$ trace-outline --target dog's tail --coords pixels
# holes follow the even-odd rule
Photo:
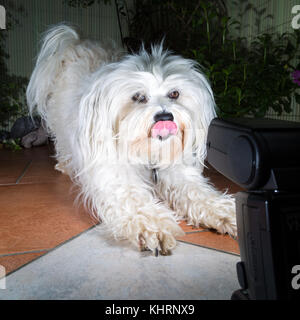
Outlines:
[[[78,33],[73,26],[65,24],[60,24],[52,27],[46,31],[42,39],[42,46],[37,59],[36,64],[28,85],[26,93],[27,101],[30,113],[32,115],[34,110],[36,109],[42,118],[46,118],[47,108],[47,102],[51,96],[51,92],[56,79],[59,74],[63,69],[64,57],[66,53],[66,49],[79,42],[80,38]]]

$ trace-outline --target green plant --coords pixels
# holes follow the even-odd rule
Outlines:
[[[130,27],[131,37],[140,37],[148,45],[154,42],[159,42],[164,36],[166,46],[188,58],[192,58],[199,62],[207,76],[210,80],[218,108],[218,113],[220,117],[249,115],[262,118],[271,107],[279,116],[283,111],[291,113],[291,100],[294,95],[296,100],[300,103],[300,96],[297,92],[298,84],[292,80],[291,73],[300,68],[300,64],[294,66],[292,62],[299,58],[300,32],[277,34],[261,34],[255,37],[250,43],[239,35],[241,24],[229,16],[224,2],[220,1],[188,0],[170,0],[162,2],[155,0],[135,1],[135,13],[132,17]],[[248,10],[252,9],[256,15],[255,23],[256,31],[260,31],[262,19],[272,19],[271,15],[266,15],[265,10],[257,10],[247,0],[243,0],[235,5],[244,4],[240,13],[241,18]]]
[[[219,116],[236,116],[251,115],[257,117],[263,117],[271,107],[279,116],[283,111],[291,113],[291,100],[294,95],[298,104],[300,101],[300,95],[295,91],[300,87],[292,80],[291,73],[300,68],[300,64],[293,66],[292,62],[299,52],[300,34],[296,30],[294,34],[263,34],[257,37],[247,46],[243,44],[242,39],[227,39],[223,44],[219,55],[212,52],[208,55],[208,50],[193,50],[194,57],[202,64],[206,67],[206,73],[210,80],[212,85],[219,111]],[[199,51],[202,55],[199,59]]]
[[[6,62],[9,57],[6,51],[6,47],[5,42],[7,38],[9,30],[11,30],[14,24],[16,24],[19,22],[14,17],[14,12],[22,12],[23,8],[20,6],[16,6],[13,1],[6,0],[4,3],[6,9],[7,15],[7,19],[6,30],[1,30],[0,35],[0,105],[0,128],[7,128],[10,121],[17,116],[23,115],[25,110],[24,103],[24,95],[26,88],[27,82],[28,82],[27,78],[15,75],[10,74],[7,68]]]
[[[24,103],[23,102],[23,98],[25,94],[27,79],[19,76],[10,75],[0,77],[0,127],[4,128],[8,127],[10,121],[16,117],[24,115],[25,111]]]
[[[295,31],[294,33],[274,34],[265,33],[254,38],[248,46],[241,38],[228,38],[222,39],[222,45],[220,49],[215,48],[209,52],[209,46],[203,50],[203,48],[193,50],[194,57],[202,64],[207,68],[207,75],[211,81],[217,104],[219,108],[219,115],[224,117],[229,116],[236,116],[251,115],[257,117],[263,117],[271,107],[279,116],[283,111],[291,113],[291,101],[293,94],[299,104],[300,96],[296,91],[299,87],[296,83],[292,81],[291,73],[300,68],[300,64],[293,66],[292,62],[299,55],[300,31]],[[227,31],[227,23],[230,22],[229,18],[222,28],[222,33]],[[202,55],[199,59],[196,58],[200,51]]]
[[[5,147],[13,151],[21,150],[22,149],[20,145],[21,139],[19,138],[15,139],[2,140],[4,141],[0,142],[5,145]]]
[[[260,34],[262,20],[273,19],[272,15],[266,13],[265,7],[258,9],[247,0],[232,2],[236,7],[237,17],[241,20],[250,9],[255,14],[254,27],[258,35],[248,42],[246,38],[241,37],[241,23],[229,16],[225,1],[219,0],[133,0],[133,10],[129,10],[125,0],[115,0],[119,14],[127,18],[129,29],[129,37],[125,42],[129,50],[134,51],[139,49],[142,41],[147,49],[154,43],[158,43],[163,39],[166,47],[188,58],[192,58],[199,62],[211,83],[218,108],[218,115],[222,117],[235,117],[248,115],[263,118],[269,109],[273,109],[279,116],[283,112],[291,112],[291,100],[294,95],[296,103],[300,103],[300,94],[296,92],[300,84],[293,80],[291,74],[296,70],[300,70],[300,63],[294,65],[299,58],[300,31],[296,30],[292,33],[276,34]],[[95,4],[96,0],[66,0],[71,5],[86,7]]]

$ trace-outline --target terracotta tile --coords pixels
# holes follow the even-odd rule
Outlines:
[[[29,157],[34,160],[42,160],[49,159],[49,157],[54,156],[55,152],[54,145],[51,143],[48,144],[43,146],[35,147],[28,149],[23,149],[24,156]]]
[[[55,167],[56,161],[53,156],[54,154],[53,146],[50,143],[49,145],[27,149],[23,149],[19,151],[13,152],[8,150],[4,150],[3,154],[0,150],[0,156],[3,155],[2,159],[3,158],[7,160],[7,162],[4,162],[2,167],[3,169],[0,168],[0,185],[2,180],[6,182],[4,184],[13,183],[19,178],[19,174],[16,179],[14,175],[11,179],[6,178],[7,174],[6,172],[15,172],[14,167],[18,168],[20,165],[25,163],[27,166],[26,170],[24,174],[18,182],[18,183],[22,184],[27,183],[34,183],[55,182],[60,181],[60,182],[69,180],[68,176],[62,174],[53,168]],[[1,181],[1,171],[5,172],[2,174],[3,178]]]
[[[59,183],[25,184],[0,187],[0,254],[8,254],[22,252],[26,251],[41,250],[52,248],[94,225],[95,223],[87,212],[82,208],[76,208],[73,202],[75,198],[75,193],[71,194],[70,187],[73,185],[69,182],[61,182]]]
[[[52,143],[43,146],[35,147],[28,149],[23,148],[20,150],[13,151],[8,149],[0,149],[0,160],[7,160],[12,161],[18,159],[34,160],[43,159],[48,159],[50,155],[54,155],[54,148]]]
[[[47,158],[49,159],[43,159],[33,160],[22,178],[19,182],[20,184],[33,183],[57,182],[56,183],[66,182],[70,181],[69,177],[54,169],[54,167],[56,163],[55,159],[51,158]]]
[[[0,160],[4,161],[5,160],[10,161],[24,159],[24,152],[23,148],[22,150],[13,151],[8,149],[0,149]]]
[[[40,252],[26,253],[22,254],[6,256],[0,257],[0,265],[4,266],[6,270],[6,275],[26,264],[34,260],[40,256],[43,255],[49,251],[42,251]]]
[[[244,191],[245,189],[236,184],[227,178],[217,171],[211,166],[207,163],[207,168],[204,169],[203,174],[204,176],[209,178],[209,179],[217,189],[221,191],[226,191],[224,190],[228,189],[228,193],[233,194],[234,194],[240,191]]]
[[[231,253],[239,254],[239,251],[238,242],[227,235],[222,235],[209,231],[204,231],[202,232],[187,234],[183,237],[179,237],[178,240],[181,241],[194,244],[201,246]]]
[[[23,159],[19,158],[21,159],[14,159],[13,161],[7,160],[0,160],[0,185],[11,184],[15,184],[27,166],[29,165],[30,161]]]
[[[187,225],[186,221],[180,221],[179,225],[185,233],[186,232],[196,232],[200,231],[205,230],[205,229],[201,227],[197,228],[193,226],[189,225]]]
[[[53,155],[53,145],[47,145],[45,146],[28,149],[25,149],[14,151],[7,149],[0,149],[0,185],[7,184],[12,184],[16,183],[26,168],[28,167],[29,171],[25,180],[24,179],[24,183],[29,182],[40,182],[41,174],[40,176],[41,169],[41,165],[44,172],[44,177],[43,181],[47,181],[54,176],[50,174],[50,170],[44,170],[47,166],[50,168],[52,164],[55,165],[55,160],[49,157],[49,155]]]

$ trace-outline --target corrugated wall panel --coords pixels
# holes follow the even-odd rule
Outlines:
[[[117,43],[121,44],[120,32],[118,26],[116,10],[113,0],[107,5],[97,3],[91,7],[86,9],[78,8],[73,8],[67,5],[64,0],[17,0],[19,4],[24,4],[26,15],[19,16],[20,25],[9,31],[9,36],[7,42],[7,50],[10,55],[8,62],[8,67],[10,72],[15,74],[29,77],[32,71],[39,46],[39,41],[41,34],[50,25],[65,21],[77,24],[82,30],[84,35],[97,39],[114,39]],[[253,10],[249,10],[244,16],[242,22],[243,22],[242,35],[250,39],[260,33],[268,31],[275,31],[284,32],[292,30],[291,25],[292,17],[291,10],[294,5],[299,4],[299,0],[251,0],[255,7],[260,10],[266,7],[266,12],[260,20],[260,31],[255,24],[257,16]],[[293,101],[292,106],[293,112],[289,114],[285,113],[279,118],[300,121],[300,106]],[[237,16],[239,10],[242,6],[243,1],[239,2],[241,6],[235,7],[232,6],[232,2],[226,1],[232,16]],[[275,113],[270,110],[268,117],[277,117]],[[273,19],[265,18],[268,14],[273,15]],[[124,27],[124,35],[126,35],[126,31]]]
[[[7,50],[10,55],[8,66],[10,72],[15,74],[29,77],[32,71],[34,64],[34,59],[38,53],[39,43],[41,33],[45,31],[49,25],[55,24],[63,21],[77,24],[80,28],[85,36],[101,40],[112,39],[121,45],[121,40],[114,1],[107,5],[100,3],[96,3],[92,6],[84,9],[80,8],[73,8],[67,5],[64,0],[18,0],[18,4],[23,4],[26,12],[26,16],[20,16],[20,25],[16,26],[13,30],[9,31],[9,36],[7,42]]]
[[[111,39],[120,45],[122,44],[115,5],[115,1],[111,0],[109,4],[105,5],[102,1],[100,4],[96,1],[94,5],[88,8],[74,8],[69,6],[65,0],[16,0],[16,4],[24,6],[25,14],[16,13],[16,17],[19,21],[20,25],[15,25],[13,29],[9,30],[6,45],[6,50],[10,57],[7,62],[9,73],[21,76],[30,77],[40,45],[41,34],[51,25],[63,22],[69,22],[78,25],[84,37],[89,37],[94,39],[103,40]],[[15,120],[13,117],[7,127],[1,129],[10,130]],[[124,20],[122,24],[123,36],[126,36],[128,31],[124,27]],[[27,108],[25,107],[23,114],[27,114]],[[25,101],[25,95],[22,100]]]
[[[252,0],[246,2],[253,4],[255,8],[260,11],[265,8],[267,9],[260,19],[260,28],[258,28],[256,24],[257,14],[251,9],[243,16],[242,23],[241,35],[246,37],[249,41],[259,34],[266,32],[278,32],[282,33],[287,32],[293,32],[291,24],[293,16],[291,12],[294,5],[300,4],[300,0]],[[298,121],[300,122],[300,107],[293,99],[292,104],[292,113],[284,113],[280,116],[277,116],[275,112],[271,110],[267,112],[267,117],[272,118],[277,118],[285,120]],[[241,1],[238,7],[229,2],[229,11],[233,17],[237,17],[239,11],[243,6],[244,1]],[[269,15],[273,15],[272,19],[266,17]],[[245,2],[244,6],[246,6]]]

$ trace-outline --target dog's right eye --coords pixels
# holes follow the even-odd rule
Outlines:
[[[148,101],[146,96],[142,94],[138,93],[136,93],[132,98],[132,99],[134,102],[143,103],[147,103],[147,101]]]

